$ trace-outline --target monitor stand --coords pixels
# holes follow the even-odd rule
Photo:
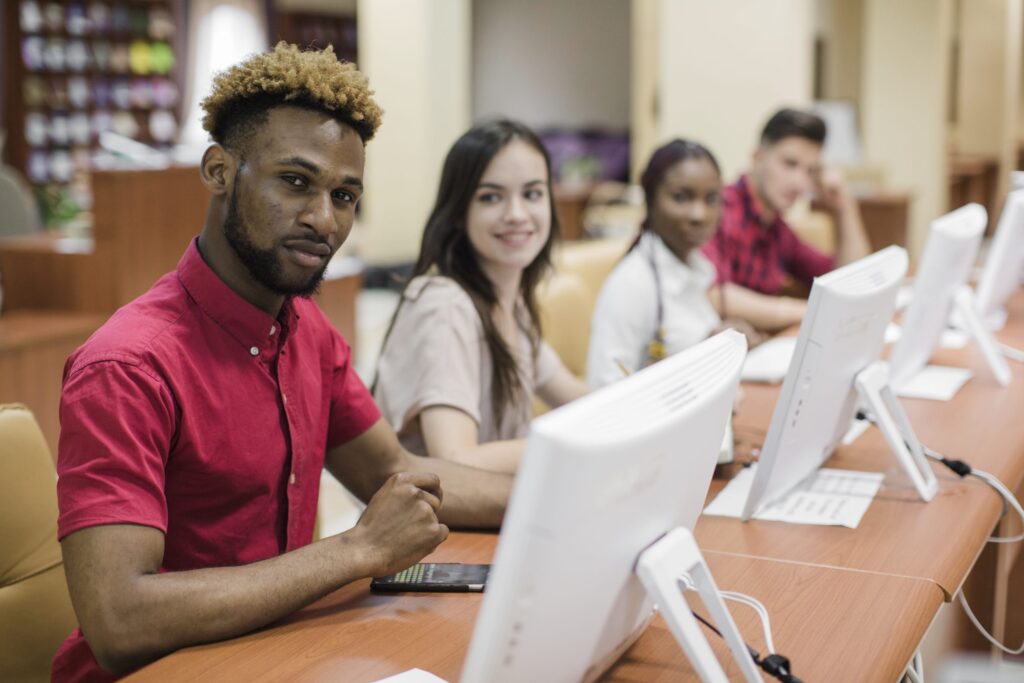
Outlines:
[[[656,605],[703,683],[726,683],[728,679],[683,597],[680,576],[686,573],[694,584],[715,625],[722,634],[746,681],[750,683],[761,683],[762,678],[719,593],[717,587],[692,534],[684,527],[677,527],[642,552],[637,561],[636,571],[648,594]]]
[[[938,482],[926,459],[923,449],[903,409],[890,384],[887,364],[877,360],[857,374],[854,382],[862,406],[866,407],[875,418],[875,423],[882,433],[891,450],[910,478],[921,499],[927,503],[934,497],[938,489]]]
[[[1012,375],[1005,357],[991,333],[978,314],[973,291],[970,287],[963,285],[954,294],[954,308],[955,314],[975,340],[998,383],[1002,386],[1007,386],[1010,382]]]

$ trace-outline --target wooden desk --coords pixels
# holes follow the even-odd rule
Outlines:
[[[839,448],[826,466],[884,472],[887,478],[857,530],[756,521],[744,522],[730,518],[701,516],[695,533],[701,548],[706,549],[934,580],[951,600],[975,562],[1002,513],[1002,500],[977,478],[960,479],[940,465],[932,467],[940,481],[940,491],[930,503],[922,503],[877,429],[870,429],[853,444]],[[1021,408],[1024,404],[1024,366],[1012,362],[1013,382],[1006,388],[998,386],[973,343],[963,350],[939,349],[932,362],[971,368],[976,373],[951,402],[904,399],[903,404],[921,441],[949,457],[962,459],[997,476],[1013,490],[1024,480],[1024,431],[1021,427]],[[762,443],[781,387],[747,384],[741,411],[735,422],[739,438]],[[1011,322],[997,336],[1006,343],[1024,343],[1024,294],[1018,294],[1010,303]],[[712,483],[712,496],[726,484],[718,479]]]
[[[1002,509],[999,499],[983,485],[940,473],[941,493],[930,504],[921,503],[877,434],[873,429],[830,459],[831,466],[882,471],[888,474],[882,490],[857,530],[701,517],[696,534],[720,587],[750,593],[763,601],[771,615],[777,648],[793,659],[795,673],[808,681],[897,680],[944,600],[950,600],[972,567]],[[136,673],[129,681],[214,680],[218,681],[325,680],[372,681],[416,666],[457,681],[482,597],[465,595],[372,596],[363,580],[346,587],[267,630],[222,643],[188,649],[169,656]],[[1020,425],[1020,406],[1024,405],[1024,368],[1013,366],[1014,382],[1007,388],[996,387],[976,351],[940,351],[934,360],[970,366],[976,375],[951,403],[905,401],[917,432],[928,445],[999,475],[1010,487],[1018,487],[1024,477],[1024,432]],[[666,681],[693,680],[686,661],[662,622],[656,620],[606,677],[613,681]],[[779,387],[749,386],[738,423],[739,438],[763,440]],[[456,534],[429,559],[436,561],[488,561],[493,552],[494,535]],[[1010,303],[1010,323],[998,338],[1017,345],[1024,343],[1024,293],[1018,293]],[[731,610],[747,640],[761,648],[758,623],[750,611],[738,606]],[[721,643],[711,640],[722,661],[727,661]]]
[[[0,314],[0,402],[21,402],[32,410],[55,458],[59,431],[58,408],[63,367],[67,356],[103,323],[105,317],[90,314],[47,311],[11,311]]]
[[[483,596],[466,594],[371,595],[366,579],[343,588],[269,629],[226,642],[184,650],[159,660],[125,680],[136,682],[215,681],[373,681],[417,666],[454,683],[458,679]],[[931,582],[714,553],[706,557],[720,587],[751,593],[763,601],[771,615],[776,647],[792,659],[796,674],[808,681],[837,681],[897,680],[942,601],[941,591]],[[658,618],[606,676],[607,681],[690,681],[697,680],[667,626]],[[429,558],[433,561],[488,562],[492,558],[496,535],[457,532]],[[762,651],[764,647],[759,621],[752,611],[741,606],[730,609],[746,640]],[[733,679],[738,673],[717,636],[708,639]]]

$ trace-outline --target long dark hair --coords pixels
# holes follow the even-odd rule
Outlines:
[[[468,294],[481,320],[485,338],[492,360],[492,400],[495,423],[500,424],[505,410],[524,389],[513,349],[506,345],[491,315],[498,304],[496,291],[480,265],[468,237],[466,219],[471,201],[486,169],[496,154],[512,141],[520,140],[537,150],[543,156],[548,176],[547,183],[551,220],[549,237],[540,252],[521,276],[520,293],[529,317],[529,325],[525,330],[530,340],[532,352],[536,357],[541,339],[541,326],[535,298],[535,289],[550,267],[552,245],[559,231],[551,185],[551,167],[549,155],[537,135],[523,124],[505,118],[475,125],[456,141],[445,159],[436,200],[423,232],[420,254],[410,278],[432,273],[451,278]],[[393,317],[385,341],[385,345],[399,313],[401,302]]]
[[[666,173],[678,163],[688,160],[703,159],[709,160],[721,177],[719,164],[712,153],[703,145],[692,140],[676,138],[656,149],[651,156],[640,178],[640,183],[645,193],[646,213],[640,233],[631,248],[637,245],[644,231],[650,230],[650,218],[656,197],[657,190],[663,181]]]

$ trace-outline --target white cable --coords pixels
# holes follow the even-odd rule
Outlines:
[[[962,590],[957,595],[962,606],[970,620],[979,632],[993,645],[1009,655],[1018,655],[1024,653],[1024,641],[1018,649],[1011,649],[996,640],[980,623],[969,606]]]
[[[751,596],[731,591],[718,591],[723,598],[746,605],[756,611],[761,619],[763,632],[768,654],[775,654],[775,649],[771,631],[770,619],[766,608],[755,598]]]
[[[1005,357],[1011,360],[1024,363],[1024,350],[1013,347],[1006,344],[996,342]]]
[[[995,476],[987,472],[971,467],[971,474],[982,480],[999,494],[1008,506],[1014,508],[1024,526],[1024,509],[1011,491]],[[1013,543],[1024,541],[1024,532],[1015,536],[1006,537],[990,536],[986,541],[996,543]],[[934,460],[941,461],[943,456],[922,444],[922,449],[926,456]]]
[[[743,604],[755,610],[761,620],[763,633],[768,654],[775,654],[775,649],[771,631],[770,620],[767,610],[762,603],[752,596],[736,592],[719,590],[719,594],[722,598]],[[688,573],[678,577],[685,591],[697,591],[696,587]]]
[[[923,683],[923,677],[919,675],[913,666],[908,666],[905,670],[904,674],[906,678],[911,683]]]
[[[983,480],[991,487],[997,491],[1012,508],[1016,511],[1024,525],[1024,509],[1010,490],[996,477],[986,472],[972,468],[972,474]],[[988,542],[999,543],[1015,543],[1024,540],[1024,532],[1015,536],[1007,537],[992,536],[988,538]]]

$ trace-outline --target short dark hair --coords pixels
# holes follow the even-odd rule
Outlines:
[[[798,137],[812,142],[820,146],[824,144],[826,133],[826,126],[823,120],[815,114],[808,111],[787,108],[776,112],[765,125],[762,131],[760,141],[762,145],[771,145],[790,137]]]

